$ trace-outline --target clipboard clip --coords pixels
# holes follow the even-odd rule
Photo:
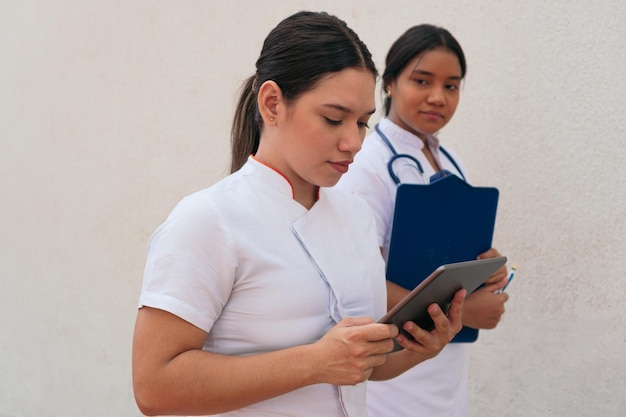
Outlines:
[[[429,180],[431,184],[446,177],[453,175],[450,171],[443,169],[442,169],[431,176]]]

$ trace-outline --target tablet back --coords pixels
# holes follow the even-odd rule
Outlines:
[[[383,323],[394,323],[399,329],[401,334],[412,340],[412,335],[403,330],[403,324],[407,321],[412,321],[425,330],[431,331],[435,326],[426,308],[433,303],[437,303],[446,314],[456,291],[464,288],[468,295],[477,288],[499,268],[506,263],[507,257],[493,258],[460,262],[443,265],[437,268],[384,316],[379,321]],[[396,344],[395,350],[400,350],[400,346]]]

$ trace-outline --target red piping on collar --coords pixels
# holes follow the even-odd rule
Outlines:
[[[280,175],[287,181],[291,188],[292,192],[292,199],[295,199],[295,195],[293,186],[289,179],[282,173],[275,168],[263,161],[259,159],[254,155],[250,155],[254,160],[258,162],[271,169]],[[321,187],[317,187],[317,200],[321,199],[320,198],[320,193]]]

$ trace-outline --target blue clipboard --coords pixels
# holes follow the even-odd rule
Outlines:
[[[454,175],[449,175],[429,185],[413,184],[402,184],[398,186],[387,265],[387,279],[407,289],[411,290],[440,265],[472,260],[492,247],[499,191],[492,187],[473,187]],[[451,342],[462,343],[474,342],[478,337],[478,329],[464,327]]]

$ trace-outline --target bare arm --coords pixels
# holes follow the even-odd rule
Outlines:
[[[387,294],[387,310],[389,310],[393,307],[407,295],[411,291],[391,281],[387,280],[386,282]]]
[[[144,307],[138,312],[133,345],[133,383],[136,401],[141,411],[148,415],[163,415],[214,414],[240,408],[312,384],[325,382],[340,385],[352,385],[366,380],[371,374],[374,367],[383,363],[393,344],[391,339],[398,333],[395,326],[375,323],[370,319],[365,318],[345,319],[328,332],[321,340],[315,343],[262,354],[243,357],[221,355],[201,350],[207,333],[176,316],[162,310]]]

